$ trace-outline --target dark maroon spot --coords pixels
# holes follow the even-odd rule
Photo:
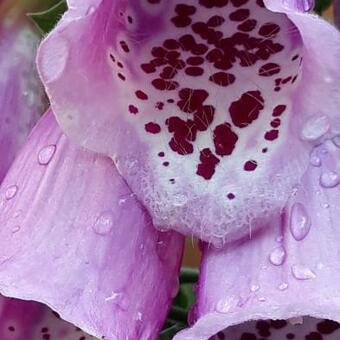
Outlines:
[[[146,64],[142,64],[141,67],[144,72],[148,74],[153,73],[157,70],[156,69],[154,65],[145,63]]]
[[[207,91],[203,89],[194,89],[184,88],[179,91],[179,95],[180,99],[177,103],[178,107],[183,111],[187,113],[192,113],[198,110],[202,107],[204,102],[208,97],[209,95]]]
[[[150,133],[155,134],[159,133],[161,131],[161,127],[156,123],[150,122],[146,124],[145,125],[145,130]]]
[[[158,155],[160,157],[164,157],[165,155],[165,153],[163,152],[159,152]]]
[[[164,41],[163,45],[166,49],[170,50],[174,50],[179,48],[180,46],[180,44],[174,39],[168,39]]]
[[[297,59],[298,59],[299,55],[298,54],[294,56],[293,56],[291,60],[294,61]]]
[[[129,105],[129,112],[133,114],[137,114],[139,111],[137,107],[133,105]]]
[[[281,89],[281,87],[275,87],[274,90],[275,92],[279,92]]]
[[[171,20],[176,27],[182,28],[190,25],[192,21],[190,17],[184,16],[176,16],[172,18],[171,19]]]
[[[110,58],[114,63],[116,61],[114,55],[112,54],[110,54]]]
[[[248,18],[250,14],[250,11],[247,9],[239,9],[229,15],[230,20],[235,21],[242,21]]]
[[[231,4],[232,3],[234,7],[239,7],[247,3],[249,1],[247,0],[231,0]]]
[[[269,148],[263,148],[262,151],[262,153],[267,153],[268,149]]]
[[[179,43],[180,43],[183,50],[186,51],[190,51],[196,44],[196,42],[192,35],[188,34],[184,35],[179,38]]]
[[[285,327],[286,325],[287,327],[287,321],[283,320],[272,320],[270,321],[271,327],[272,327],[276,329],[280,329]]]
[[[249,32],[253,30],[256,26],[257,25],[257,21],[253,19],[249,19],[238,25],[238,30],[245,32]]]
[[[289,77],[285,78],[282,80],[282,84],[285,84],[289,82],[292,78],[290,75]]]
[[[235,198],[235,195],[232,193],[228,193],[227,196],[227,198],[231,200]]]
[[[272,141],[278,138],[279,132],[278,130],[271,130],[266,132],[264,138],[269,141]]]
[[[211,179],[212,177],[215,172],[216,165],[219,163],[219,159],[213,154],[209,148],[205,148],[207,149],[203,149],[200,153],[200,164],[198,164],[196,173],[200,176],[207,180]]]
[[[208,47],[206,45],[202,44],[196,44],[191,50],[192,53],[196,55],[200,55],[204,54],[208,51]]]
[[[199,67],[188,67],[185,69],[185,73],[190,76],[195,76],[193,77],[201,76],[204,72],[203,68]]]
[[[266,77],[279,73],[281,69],[279,65],[274,63],[268,63],[264,65],[259,69],[258,75]]]
[[[213,135],[213,139],[215,147],[215,150],[216,154],[222,156],[231,155],[235,147],[238,138],[237,134],[232,131],[230,124],[226,123],[219,125],[215,128]]]
[[[120,41],[120,45],[124,52],[128,53],[129,51],[130,53],[130,50],[126,42],[124,41]]]
[[[168,53],[167,51],[166,58],[169,60],[177,60],[180,55],[181,54],[177,51],[169,51]]]
[[[277,128],[279,127],[281,122],[279,118],[277,118],[271,121],[271,125],[273,128]]]
[[[117,66],[120,68],[124,68],[123,64],[121,62],[117,62]]]
[[[317,326],[317,330],[322,334],[330,334],[334,332],[340,328],[339,322],[338,324],[337,322],[330,320],[325,320],[323,321],[318,323]]]
[[[119,73],[117,74],[120,79],[124,81],[126,80],[126,78],[123,74]]]
[[[209,80],[220,86],[224,86],[223,87],[230,85],[234,83],[236,79],[234,75],[229,73],[223,72],[218,72],[210,76]]]
[[[188,16],[192,15],[196,12],[196,8],[193,6],[185,4],[177,4],[175,8],[176,13],[180,16]]]
[[[286,109],[286,105],[280,105],[276,106],[273,110],[272,116],[273,115],[275,117],[281,116],[281,115]]]
[[[225,20],[222,16],[216,15],[214,16],[212,16],[207,22],[207,26],[212,27],[217,27],[221,25],[225,22]]]
[[[163,110],[164,106],[164,103],[162,102],[157,102],[155,105],[155,107],[159,110]]]
[[[186,61],[187,64],[194,66],[201,65],[204,61],[205,60],[201,57],[197,56],[193,57],[189,57]]]
[[[295,83],[296,79],[297,81],[298,75],[297,75],[295,76],[294,76],[292,80],[292,84]]]
[[[255,334],[247,332],[243,333],[240,339],[241,340],[257,340],[257,338]]]
[[[215,108],[212,106],[208,105],[200,107],[194,114],[194,118],[195,126],[199,131],[206,131],[212,122],[214,117],[215,112]]]
[[[168,99],[167,102],[170,103],[174,103],[176,101],[173,99]]]
[[[280,28],[277,24],[273,23],[267,23],[263,25],[262,25],[260,29],[259,30],[259,35],[269,38],[270,37],[275,37],[276,34],[280,32]]]
[[[238,100],[233,102],[230,106],[229,110],[233,123],[238,127],[243,128],[247,126],[257,119],[261,110],[263,110],[264,106],[264,101],[260,91],[248,91],[243,94]]]
[[[174,90],[180,85],[176,82],[171,80],[169,81],[159,78],[152,80],[152,85],[157,89],[162,91],[167,90]]]
[[[148,98],[147,94],[146,94],[142,91],[141,90],[137,90],[135,93],[136,97],[141,100],[147,100]]]
[[[207,8],[219,7],[220,8],[226,6],[228,4],[228,0],[199,0],[199,4]]]
[[[133,18],[130,16],[127,17],[129,23],[132,24],[133,22]]]
[[[174,151],[181,155],[185,155],[193,153],[193,145],[189,142],[183,139],[177,140],[174,138],[172,138],[169,143],[170,148]]]
[[[265,6],[263,0],[256,0],[257,5],[260,7],[265,8]]]
[[[166,161],[167,162],[163,162],[163,166],[167,166],[165,167],[169,166],[170,163]]]
[[[286,336],[287,339],[291,339],[290,340],[295,338],[295,334],[291,333],[288,333]]]
[[[247,171],[254,171],[257,167],[257,162],[254,160],[249,160],[251,161],[247,161],[244,165],[244,170]]]
[[[225,336],[223,332],[218,332],[217,335],[218,339],[223,340],[225,339]]]
[[[323,339],[322,335],[316,332],[312,332],[310,333],[305,336],[305,340],[323,340]]]
[[[169,180],[171,184],[175,184],[175,179],[171,179]]]
[[[51,339],[51,335],[49,334],[44,334],[43,336],[43,340],[50,340]]]
[[[9,326],[8,329],[9,331],[14,332],[15,330],[16,329],[12,326]]]
[[[151,65],[155,67],[161,66],[166,64],[167,63],[165,59],[166,58],[154,58],[156,59],[152,59],[150,62]]]
[[[147,1],[151,4],[158,4],[162,1],[160,0],[149,0]]]
[[[167,67],[163,68],[162,72],[160,73],[160,77],[164,79],[170,79],[174,78],[177,73],[177,70],[174,68],[170,66],[165,66]]]
[[[270,326],[270,325],[267,321],[261,320],[256,322],[256,328],[258,329],[259,335],[263,337],[267,337],[271,335],[270,330],[269,332]]]
[[[42,333],[44,333],[48,332],[48,328],[47,327],[43,327],[41,330]]]
[[[157,46],[152,48],[151,53],[154,57],[159,58],[164,58],[167,53],[167,52],[163,47]]]

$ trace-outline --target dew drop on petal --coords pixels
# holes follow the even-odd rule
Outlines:
[[[11,231],[12,233],[13,234],[14,234],[20,231],[21,229],[22,228],[18,225],[17,225],[13,227]]]
[[[294,265],[291,267],[292,275],[298,280],[307,280],[312,279],[316,277],[315,273],[309,268],[302,265]]]
[[[12,185],[8,187],[5,193],[5,196],[6,200],[10,200],[16,196],[18,190],[18,186],[16,185]]]
[[[41,149],[38,155],[38,161],[40,165],[48,165],[52,159],[55,153],[56,149],[56,145],[52,144],[54,145],[48,145]]]
[[[288,284],[284,282],[282,283],[278,286],[278,287],[279,290],[283,291],[287,289],[288,288]]]
[[[283,264],[285,260],[286,256],[286,252],[284,248],[281,246],[279,247],[275,247],[277,248],[273,249],[269,256],[269,259],[270,263],[276,266],[279,266]]]
[[[314,141],[320,138],[327,133],[330,127],[330,122],[328,116],[324,115],[317,115],[308,119],[304,126],[303,126],[301,134],[302,139],[309,141]]]
[[[295,240],[300,241],[304,239],[308,234],[310,230],[311,225],[311,221],[309,216],[303,204],[299,203],[295,203],[292,207],[291,211],[290,222],[290,230]]]
[[[255,284],[251,286],[250,289],[251,292],[255,292],[259,290],[260,288],[260,286]]]
[[[320,167],[322,162],[321,163],[321,159],[317,153],[317,149],[313,149],[313,150],[310,155],[310,164],[315,167]]]
[[[95,233],[101,235],[105,235],[109,233],[112,230],[113,226],[113,220],[114,222],[113,214],[109,211],[105,211],[107,212],[103,212],[97,219],[93,226],[93,229]]]
[[[327,188],[333,188],[337,186],[338,185],[340,180],[339,176],[336,172],[332,171],[328,171],[323,173],[320,175],[320,183],[322,187]]]
[[[335,136],[332,140],[333,142],[333,143],[336,147],[340,148],[340,135]]]

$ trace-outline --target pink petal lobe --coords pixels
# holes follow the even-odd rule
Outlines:
[[[7,1],[0,4],[0,71],[1,75],[0,84],[0,155],[1,159],[0,172],[0,183],[6,173],[18,150],[24,142],[29,132],[38,119],[45,106],[45,96],[35,68],[35,55],[39,40],[38,34],[29,21],[27,17],[17,8]]]
[[[40,121],[2,184],[0,192],[0,240],[0,292],[7,296],[38,301],[47,305],[60,314],[62,318],[81,328],[89,334],[107,339],[153,339],[162,326],[171,301],[177,289],[177,277],[183,249],[183,238],[174,232],[159,232],[153,228],[150,217],[116,171],[111,160],[84,150],[71,144],[56,123],[51,110]]]
[[[314,29],[307,28],[307,24],[316,25],[318,32],[328,32],[329,38],[323,40],[332,56],[340,34],[325,23],[303,12],[301,1],[267,1],[267,9],[261,1],[192,1],[180,3],[173,1],[73,1],[69,11],[58,26],[41,45],[38,58],[39,70],[58,120],[66,133],[79,144],[110,156],[115,162],[117,169],[150,212],[156,225],[195,235],[216,245],[247,235],[249,222],[256,229],[264,225],[283,207],[293,188],[307,168],[308,154],[314,144],[328,134],[334,134],[332,117],[339,109],[321,104],[314,92],[333,89],[337,98],[338,90],[330,83],[338,78],[339,71],[336,57],[325,56],[320,60]],[[311,123],[303,130],[306,121],[322,119],[324,130],[315,132],[315,124]],[[325,62],[321,69],[313,67]],[[301,131],[305,131],[306,138],[301,138]],[[338,104],[339,99],[331,100]]]
[[[254,332],[260,337],[260,320],[288,320],[294,324],[305,320],[304,325],[292,327],[288,322],[288,327],[281,330],[270,329],[269,339],[285,339],[286,334],[291,332],[296,334],[296,339],[338,339],[340,335],[340,325],[336,324],[334,331],[329,337],[320,331],[320,320],[311,319],[327,319],[340,322],[340,294],[338,284],[340,279],[339,268],[340,255],[339,240],[339,188],[335,179],[340,170],[340,143],[337,138],[333,142],[329,140],[317,147],[313,152],[313,157],[320,157],[319,165],[313,161],[282,214],[272,221],[270,228],[250,235],[247,239],[231,244],[222,250],[215,250],[210,247],[205,246],[198,292],[198,301],[192,313],[192,327],[176,336],[176,340],[207,339],[221,332],[216,339],[239,339],[244,332]],[[312,337],[311,332],[318,333]]]

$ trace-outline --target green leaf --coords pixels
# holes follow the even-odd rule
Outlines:
[[[315,4],[314,11],[315,12],[320,15],[328,8],[329,8],[332,3],[332,0],[316,0]]]
[[[55,26],[60,19],[61,17],[67,9],[67,5],[65,0],[62,0],[57,3],[48,9],[44,11],[33,13],[29,13],[27,14],[35,24],[39,30],[42,34],[45,34],[51,31]]]
[[[198,269],[194,268],[187,267],[183,267],[181,268],[180,279],[180,283],[196,283],[198,280],[199,273]]]
[[[163,330],[160,334],[158,339],[161,340],[172,340],[176,333],[185,328],[185,326],[180,324],[175,324]]]

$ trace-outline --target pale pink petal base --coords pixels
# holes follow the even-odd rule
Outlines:
[[[249,226],[249,237],[220,251],[205,246],[198,292],[198,302],[192,314],[192,321],[197,320],[191,328],[179,334],[175,339],[206,339],[233,325],[239,325],[247,321],[263,319],[286,319],[308,316],[340,322],[340,291],[339,287],[340,277],[339,265],[340,261],[340,217],[338,205],[340,197],[339,186],[340,160],[339,137],[333,141],[329,140],[315,149],[311,157],[311,164],[301,183],[293,194],[284,212],[273,221],[267,230],[253,234]],[[239,332],[243,332],[244,326],[240,326]],[[227,329],[226,334],[231,334]]]
[[[49,112],[38,124],[2,184],[0,192],[0,292],[4,295],[22,299],[34,300],[44,303],[60,314],[62,318],[81,328],[89,334],[107,339],[155,339],[162,326],[172,299],[176,293],[178,286],[177,276],[181,260],[184,238],[176,233],[155,231],[149,216],[118,174],[111,160],[73,146],[62,132],[55,121],[53,114]]]

